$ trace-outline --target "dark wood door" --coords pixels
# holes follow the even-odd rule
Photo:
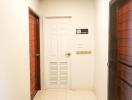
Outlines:
[[[30,79],[31,83],[30,81],[31,89],[31,97],[33,100],[33,98],[37,92],[40,88],[40,50],[39,35],[39,17],[31,10],[29,10],[29,28],[30,36],[29,34],[30,40]]]
[[[112,0],[110,3],[110,22],[109,47],[109,96],[109,100],[132,100],[132,0]]]

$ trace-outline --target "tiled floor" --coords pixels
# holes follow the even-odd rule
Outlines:
[[[49,89],[51,90],[40,91],[38,92],[34,99],[35,100],[97,100],[96,97],[93,92],[89,91],[85,91],[73,90],[67,90],[61,89],[57,90],[53,89]]]

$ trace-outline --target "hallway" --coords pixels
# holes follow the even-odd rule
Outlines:
[[[108,96],[108,68],[107,64],[108,60],[108,36],[109,0],[12,0],[2,0],[0,3],[0,36],[0,52],[0,94],[0,100],[107,100]],[[35,93],[37,95],[34,97]]]
[[[95,95],[92,91],[82,90],[72,90],[58,89],[50,89],[48,90],[44,91],[46,90],[41,91],[40,90],[36,96],[35,96],[34,100],[97,100]]]
[[[1,0],[0,3],[0,100],[132,100],[132,0]]]

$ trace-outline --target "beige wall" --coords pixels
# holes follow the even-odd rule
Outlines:
[[[27,0],[29,3],[28,2],[29,5],[32,9],[33,10],[38,14],[39,14],[39,1],[41,0]],[[25,0],[25,1],[26,1],[26,0]]]
[[[34,3],[35,1],[32,2],[32,4],[28,1],[30,0],[1,0],[0,3],[0,46],[0,100],[30,100],[30,85],[29,60],[29,33],[28,14],[28,5],[29,5],[36,11],[38,11],[37,5]]]
[[[94,52],[94,45],[95,43],[96,58],[94,62],[94,54],[93,55],[81,58],[82,62],[80,63],[74,63],[81,61],[74,53],[75,60],[73,63],[73,70],[77,70],[73,74],[74,82],[73,86],[82,88],[83,87],[93,88],[93,84],[95,86],[95,90],[99,100],[107,100],[107,77],[108,45],[108,0],[96,0],[96,18],[95,22],[96,27],[95,32],[95,39],[94,36],[94,7],[93,0],[76,0],[78,1],[71,0],[65,1],[60,1],[56,2],[56,1],[49,0],[41,3],[41,13],[43,17],[48,16],[73,16],[74,29],[83,26],[89,27],[90,31],[90,36],[86,37],[86,41],[89,45],[88,49],[92,50]],[[30,76],[29,69],[29,38],[28,17],[28,6],[30,5],[31,8],[38,13],[39,9],[39,4],[37,0],[1,0],[0,3],[0,59],[0,100],[30,100],[30,80],[29,74]],[[41,31],[41,53],[44,54],[44,35]],[[81,75],[81,79],[84,78],[82,81],[78,80],[78,73],[82,70],[82,66],[77,65],[84,65],[83,67],[85,72]],[[41,56],[41,64],[43,70],[44,64],[44,56]],[[94,64],[95,62],[95,79],[94,76]],[[79,36],[78,39],[82,39]],[[86,59],[88,60],[83,60],[82,58]],[[96,40],[96,43],[93,42]],[[42,75],[43,77],[43,72]]]
[[[43,0],[40,4],[41,15],[43,20],[44,23],[44,17],[55,16],[72,16],[72,26],[73,32],[71,33],[72,35],[72,41],[71,43],[72,45],[71,50],[72,48],[71,54],[72,52],[71,60],[72,58],[71,67],[72,88],[79,88],[84,89],[88,88],[89,89],[93,89],[94,71],[94,16],[94,1],[92,0]],[[77,55],[76,56],[75,51],[79,50],[75,47],[80,43],[84,43],[85,47],[86,46],[83,50],[91,50],[93,54],[89,55]],[[76,35],[76,29],[79,28],[88,28],[89,30],[89,34],[87,35]],[[46,40],[46,38],[44,35],[47,33],[44,33],[44,24],[43,22],[43,25],[41,35],[42,40]],[[45,41],[41,41],[41,47],[45,48],[44,47],[44,43],[46,43]],[[44,59],[41,61],[44,62]],[[44,77],[44,74],[41,76]],[[44,67],[46,67],[45,65]],[[43,55],[44,57],[44,54]]]
[[[107,90],[108,92],[107,88],[108,88],[107,86],[108,82],[107,84],[108,76],[108,68],[107,64],[108,60],[108,22],[109,14],[108,16],[109,12],[109,0],[96,0],[95,4],[96,6],[96,15],[95,26],[96,24],[95,33],[95,49],[96,53],[95,60],[95,91],[98,98],[98,100],[107,100]]]

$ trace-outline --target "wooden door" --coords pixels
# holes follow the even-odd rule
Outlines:
[[[62,17],[58,18],[46,18],[45,21],[45,25],[46,43],[46,50],[45,48],[46,53],[45,76],[45,84],[44,82],[45,89],[58,88],[70,88],[70,65],[71,59],[70,61],[71,44],[71,18],[67,17],[66,18]]]
[[[30,79],[31,83],[30,81],[31,89],[31,97],[33,100],[33,98],[37,92],[40,88],[40,50],[39,35],[39,17],[31,10],[29,10],[29,28],[30,36],[29,34],[30,40]]]
[[[110,4],[110,26],[109,43],[109,100],[132,100],[132,0],[112,0]]]

